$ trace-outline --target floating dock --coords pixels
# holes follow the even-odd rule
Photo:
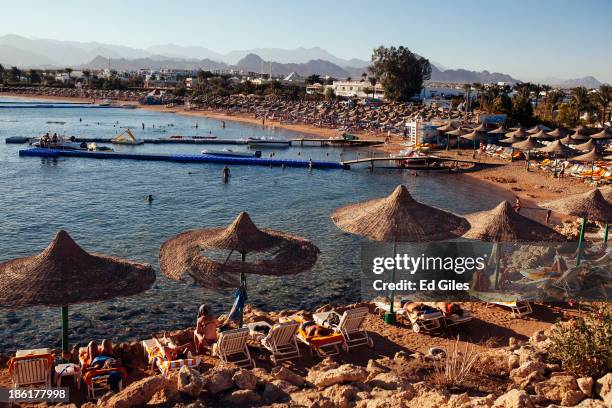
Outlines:
[[[103,152],[79,150],[64,150],[41,148],[32,148],[18,151],[20,157],[43,157],[48,158],[71,157],[102,159],[123,159],[149,161],[161,161],[183,163],[212,163],[234,165],[247,165],[273,167],[291,167],[308,168],[310,163],[303,160],[228,157],[217,156],[176,154],[156,154],[134,153]],[[348,165],[338,162],[312,161],[312,168],[319,169],[350,169]]]

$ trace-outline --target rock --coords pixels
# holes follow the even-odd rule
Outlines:
[[[411,358],[411,354],[406,351],[402,350],[397,352],[396,352],[394,356],[394,360],[408,360]]]
[[[288,382],[298,387],[303,387],[306,381],[305,378],[295,373],[286,367],[281,366],[276,368],[272,372],[272,376],[276,379]]]
[[[250,389],[240,389],[234,391],[227,395],[222,400],[224,404],[237,406],[244,407],[249,407],[260,404],[262,401],[262,397],[254,391]]]
[[[412,384],[413,388],[413,398],[408,398],[410,401],[409,406],[423,408],[432,407],[445,407],[450,399],[450,395],[448,390],[435,388],[428,384],[423,382]]]
[[[232,379],[233,374],[238,370],[224,367],[215,367],[206,373],[203,377],[204,386],[210,394],[218,394],[231,388],[235,385]]]
[[[192,397],[197,397],[202,392],[203,386],[203,382],[200,373],[192,368],[183,365],[179,371],[177,385],[178,391],[184,394],[188,395]]]
[[[327,398],[333,403],[335,407],[342,408],[349,408],[353,403],[359,390],[358,388],[352,385],[346,384],[342,385],[336,384],[325,389],[322,393],[323,396]]]
[[[476,360],[475,365],[481,368],[483,374],[500,375],[508,373],[508,359],[509,351],[502,349],[494,349],[481,353],[479,353]]]
[[[326,387],[331,385],[349,382],[362,382],[366,380],[367,376],[367,371],[362,367],[350,364],[345,364],[338,367],[324,371],[310,371],[306,379],[318,387]]]
[[[513,353],[508,356],[508,368],[510,371],[520,366],[520,357],[516,354]]]
[[[330,304],[326,304],[320,307],[315,310],[315,313],[327,312],[333,310],[333,306]]]
[[[543,341],[547,340],[547,336],[543,330],[539,330],[535,332],[534,332],[530,338],[529,337],[529,342],[532,343],[539,343]]]
[[[249,370],[244,369],[240,369],[233,374],[232,379],[235,384],[239,389],[246,390],[253,390],[257,387],[258,378]]]
[[[528,362],[534,362],[532,361],[542,362],[543,357],[542,353],[536,350],[530,345],[526,345],[519,348],[517,352],[520,358],[520,365],[524,364]]]
[[[605,376],[598,379],[595,385],[595,393],[604,401],[607,406],[612,406],[612,373],[607,373]]]
[[[562,370],[560,365],[555,363],[548,363],[544,365],[546,366],[545,371],[551,373],[551,376],[561,371]]]
[[[514,337],[509,337],[508,342],[508,346],[512,348],[515,347],[519,346],[518,345],[517,339]]]
[[[258,383],[262,384],[265,382],[270,382],[274,380],[274,377],[267,372],[266,369],[258,367],[251,370],[251,371],[258,379]]]
[[[587,397],[591,397],[593,392],[594,380],[592,377],[583,377],[577,379],[577,383],[579,388]]]
[[[367,370],[369,376],[376,376],[377,374],[384,373],[390,371],[390,369],[379,362],[378,360],[370,359],[367,364],[366,370]]]
[[[269,403],[279,402],[283,401],[287,399],[289,395],[285,392],[277,385],[273,383],[267,383],[264,388],[262,395],[265,401]]]
[[[523,390],[512,389],[506,393],[497,398],[493,404],[493,408],[533,408],[534,406],[529,395]]]
[[[394,390],[398,389],[407,390],[409,387],[412,388],[410,384],[398,375],[394,373],[384,372],[380,373],[373,378],[367,381],[368,386],[381,388],[387,390]]]
[[[284,392],[287,394],[290,394],[299,391],[299,388],[291,383],[287,381],[281,380],[272,380],[274,381],[270,382],[279,388]]]
[[[548,380],[537,383],[534,387],[536,394],[543,396],[547,400],[567,406],[572,406],[584,399],[585,395],[579,388],[576,380],[573,376],[567,375],[561,375],[553,377]]]
[[[160,376],[150,376],[131,384],[117,394],[111,396],[103,405],[115,408],[127,408],[145,405],[153,396],[155,394],[165,386],[166,380]]]
[[[536,373],[542,375],[544,374],[546,366],[542,362],[533,360],[535,361],[529,361],[521,364],[518,368],[514,369],[510,372],[510,376],[513,381],[518,382],[516,381],[525,378],[531,374]]]
[[[178,390],[178,377],[179,373],[175,371],[168,373],[166,378],[167,380],[165,386],[154,395],[149,402],[149,405],[160,405],[169,404],[176,401],[180,398],[180,394]]]

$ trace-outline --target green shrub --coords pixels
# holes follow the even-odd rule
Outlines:
[[[582,376],[592,376],[597,378],[606,374],[612,365],[612,305],[606,304],[595,311],[554,326],[549,336],[551,343],[548,348],[549,358],[554,361],[560,363],[564,369],[574,374]]]

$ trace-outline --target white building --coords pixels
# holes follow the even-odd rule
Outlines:
[[[372,93],[372,85],[366,81],[333,81],[333,87],[334,91],[337,96],[362,98],[373,97],[376,99],[384,99],[385,97],[383,88],[380,84],[376,84],[374,91]],[[366,89],[369,92],[366,94]]]

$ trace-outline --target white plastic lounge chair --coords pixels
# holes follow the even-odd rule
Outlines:
[[[513,317],[522,317],[532,313],[533,311],[528,298],[517,294],[510,294],[495,292],[489,292],[475,291],[471,290],[469,293],[473,296],[490,304],[506,307],[510,308]]]
[[[318,324],[332,329],[337,332],[341,333],[344,339],[343,349],[348,352],[352,347],[356,347],[366,345],[371,348],[373,347],[373,341],[362,326],[365,319],[369,311],[367,307],[361,307],[347,310],[340,316],[337,312],[333,311],[317,313],[313,314],[313,320]],[[330,323],[330,319],[333,315],[339,322],[336,324]]]
[[[22,355],[11,360],[9,367],[9,371],[13,387],[18,388],[26,386],[43,385],[47,388],[51,387],[52,357],[48,354],[34,354],[32,355]]]
[[[471,310],[462,307],[462,315],[456,314],[448,314],[443,311],[437,306],[435,302],[426,302],[424,303],[439,310],[440,310],[443,316],[444,322],[445,327],[451,327],[467,323],[473,320],[473,316]]]
[[[279,362],[296,358],[301,357],[296,337],[299,326],[298,322],[293,321],[271,325],[266,322],[255,322],[246,325],[249,329],[252,336],[257,335],[256,326],[268,326],[269,330],[268,334],[264,336],[259,336],[259,342],[264,348],[271,352],[271,362],[276,365]]]
[[[225,363],[233,363],[241,367],[255,367],[255,361],[252,359],[246,343],[249,336],[249,329],[245,327],[237,329],[225,331],[220,333],[218,340],[213,346],[213,356],[217,356]],[[232,359],[236,357],[239,359]]]

